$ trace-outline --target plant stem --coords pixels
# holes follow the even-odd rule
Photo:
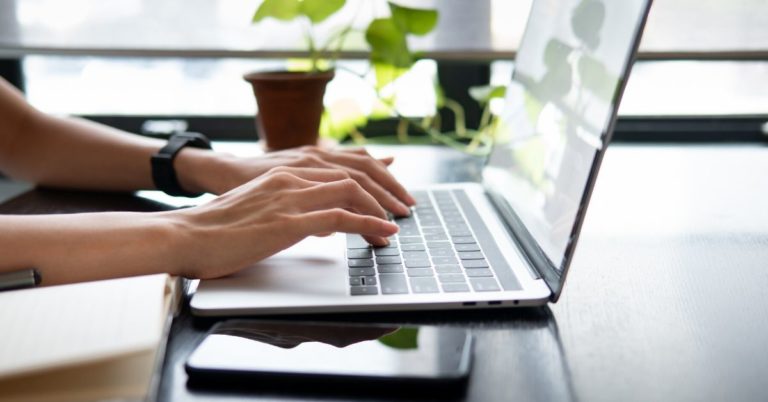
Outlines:
[[[397,134],[398,140],[402,143],[407,143],[409,138],[408,137],[408,126],[410,122],[407,118],[400,117],[400,121],[398,123],[397,130]]]
[[[350,136],[355,143],[359,145],[365,144],[366,143],[366,139],[364,135],[359,131],[355,128],[353,127],[350,132]]]
[[[458,135],[463,137],[466,136],[466,123],[464,111],[463,107],[457,102],[448,98],[444,98],[444,105],[454,113],[455,119],[455,130]]]
[[[307,39],[310,56],[311,64],[311,72],[318,72],[318,64],[319,54],[316,48],[315,42],[313,36],[312,25],[311,21],[307,20],[305,32],[306,39]]]
[[[485,107],[481,116],[480,123],[478,129],[478,131],[482,132],[483,131],[487,128],[491,120],[490,101]]]

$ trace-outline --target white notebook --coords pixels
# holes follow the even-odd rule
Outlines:
[[[116,399],[145,400],[153,388],[153,374],[156,369],[164,347],[170,312],[177,289],[177,282],[164,274],[4,292],[0,292],[0,401],[74,401]]]

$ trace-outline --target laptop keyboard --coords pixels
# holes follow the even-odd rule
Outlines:
[[[390,238],[390,244],[385,247],[372,247],[359,235],[347,234],[347,252],[350,292],[352,296],[422,293],[488,292],[521,288],[477,212],[463,190],[432,190],[412,193],[417,202],[411,216],[393,219],[400,228],[399,234]]]

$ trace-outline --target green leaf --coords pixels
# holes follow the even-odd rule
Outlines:
[[[405,68],[397,67],[391,64],[375,62],[373,66],[375,74],[376,80],[376,88],[378,92],[408,71],[407,67]]]
[[[255,13],[251,22],[255,23],[260,21],[267,17],[271,17],[283,21],[290,21],[299,15],[300,4],[300,0],[264,0]]]
[[[416,349],[418,346],[418,328],[409,327],[411,328],[402,328],[394,332],[379,338],[378,341],[387,346],[397,349]]]
[[[371,48],[371,60],[375,63],[386,64],[390,64],[396,67],[408,68],[413,64],[413,60],[408,48],[406,41],[405,33],[399,29],[392,18],[380,18],[372,21],[366,31],[366,40]]]
[[[304,0],[300,2],[300,12],[309,18],[312,23],[316,24],[322,22],[342,8],[345,4],[345,0]]]
[[[473,99],[481,104],[485,104],[496,98],[503,98],[506,94],[506,86],[474,86],[469,88],[469,94]]]
[[[435,10],[417,9],[400,6],[390,2],[389,3],[393,19],[402,32],[421,36],[425,35],[433,30],[437,23],[439,13]]]

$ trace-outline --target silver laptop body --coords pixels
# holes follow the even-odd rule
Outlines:
[[[539,305],[556,301],[560,296],[604,152],[611,137],[621,96],[634,60],[651,1],[639,0],[612,2],[597,0],[535,0],[515,62],[515,72],[507,91],[494,148],[483,172],[483,183],[450,183],[412,191],[418,200],[413,217],[402,220],[401,230],[388,249],[375,249],[361,243],[359,236],[340,234],[324,237],[311,237],[230,277],[201,281],[190,303],[195,315],[214,316],[479,308]]]

